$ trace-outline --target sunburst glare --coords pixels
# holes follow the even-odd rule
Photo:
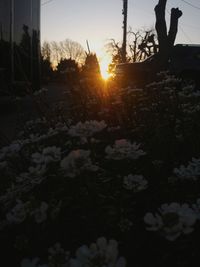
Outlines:
[[[102,78],[105,80],[109,79],[112,75],[111,74],[108,69],[109,69],[109,64],[111,63],[112,59],[112,57],[110,55],[106,54],[105,54],[99,58],[99,62],[101,74]]]

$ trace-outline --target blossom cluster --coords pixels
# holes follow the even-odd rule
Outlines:
[[[112,240],[107,241],[106,238],[102,237],[97,239],[96,243],[92,243],[89,247],[86,245],[84,245],[77,249],[76,254],[76,258],[72,258],[70,262],[70,267],[79,267],[77,266],[85,267],[89,266],[96,267],[94,266],[107,267],[111,266],[116,267],[124,267],[126,266],[126,262],[124,258],[122,257],[118,258],[118,244],[116,240]]]
[[[21,142],[16,140],[17,141],[12,142],[10,145],[6,146],[1,149],[0,150],[0,161],[6,160],[5,159],[17,154],[21,149],[22,145],[21,146]]]
[[[124,177],[123,185],[125,189],[130,190],[134,192],[138,192],[143,190],[147,188],[148,184],[148,181],[141,175],[135,175],[129,174],[129,175]]]
[[[192,158],[192,159],[186,167],[183,165],[182,164],[179,168],[175,168],[174,170],[174,174],[179,178],[182,180],[191,180],[196,181],[200,176],[200,159]]]
[[[181,204],[177,203],[165,204],[161,205],[161,206],[155,214],[148,212],[144,217],[144,221],[147,225],[146,229],[150,231],[157,231],[167,239],[167,240],[172,241],[176,240],[177,238],[183,234],[185,235],[189,234],[194,231],[194,226],[197,220],[197,213],[199,216],[199,202],[198,200],[197,204],[193,205],[193,208],[191,207],[187,204]]]
[[[39,258],[35,258],[31,260],[27,258],[23,259],[21,263],[21,267],[50,267],[50,266],[54,267],[58,266],[81,267],[89,267],[87,266],[96,267],[96,266],[103,267],[126,267],[126,260],[122,257],[118,257],[118,243],[116,240],[112,239],[108,241],[103,237],[99,237],[95,243],[89,244],[91,246],[83,245],[76,250],[75,257],[70,257],[70,253],[64,250],[58,242],[52,247],[48,249],[49,255],[48,260],[48,264],[39,264],[40,260]]]
[[[93,120],[91,121],[79,122],[75,125],[72,125],[69,129],[68,134],[73,137],[78,137],[85,138],[93,136],[96,133],[101,131],[107,127],[105,121],[99,121]]]
[[[88,150],[77,149],[72,151],[65,157],[64,157],[60,163],[61,168],[65,171],[67,177],[72,177],[72,178],[78,175],[80,175],[81,172],[86,170],[89,171],[97,171],[98,169],[99,168],[95,165],[93,165],[90,156],[90,151]]]
[[[106,158],[109,159],[116,160],[131,159],[135,160],[146,154],[142,149],[138,149],[140,148],[140,144],[135,143],[132,143],[125,139],[118,139],[120,140],[116,140],[113,146],[107,146],[105,149],[106,155],[107,153]]]
[[[61,148],[59,148],[55,146],[51,147],[47,147],[43,149],[42,153],[37,152],[32,154],[32,162],[36,164],[37,165],[47,165],[52,162],[56,162],[60,160],[61,158]]]
[[[41,223],[47,219],[47,213],[46,215],[48,208],[48,204],[45,202],[44,201],[40,203],[40,206],[33,209],[31,206],[29,201],[25,202],[24,202],[19,199],[17,199],[17,204],[13,207],[11,211],[6,214],[6,219],[9,224],[19,224],[21,223],[29,216],[33,217],[36,223]]]
[[[197,186],[200,177],[199,130],[200,92],[190,86],[181,88],[179,79],[161,73],[164,78],[144,88],[139,88],[130,86],[125,88],[107,88],[106,101],[100,101],[92,89],[90,98],[84,93],[91,88],[74,88],[69,94],[74,94],[69,101],[66,114],[56,114],[27,122],[16,141],[0,149],[0,175],[1,179],[0,198],[1,213],[0,224],[0,231],[5,230],[5,247],[13,248],[10,254],[19,252],[24,258],[21,263],[21,267],[124,267],[126,263],[125,259],[118,257],[118,242],[102,237],[90,245],[79,246],[86,236],[100,236],[104,233],[122,238],[120,243],[130,261],[132,256],[126,250],[127,246],[135,251],[135,256],[130,265],[145,266],[141,260],[139,250],[149,255],[160,246],[160,238],[152,239],[152,244],[143,241],[150,236],[146,229],[170,241],[181,240],[187,241],[198,237],[194,235],[187,236],[195,230],[199,231],[200,221],[200,200]],[[162,259],[169,257],[164,247],[159,250]],[[56,234],[45,238],[48,230],[55,230]],[[73,255],[68,251],[73,249],[76,243],[79,247]],[[30,225],[34,225],[34,231],[23,231]],[[36,240],[41,240],[39,249],[35,249]],[[191,253],[192,249],[186,246],[191,242],[183,242],[187,250]],[[60,235],[64,244],[55,243]],[[175,179],[176,183],[169,183],[168,177]],[[10,230],[15,233],[16,238],[11,237]],[[187,164],[188,156],[195,155]],[[82,95],[88,101],[80,101]],[[81,108],[78,101],[83,102]],[[35,254],[40,257],[32,258]],[[24,248],[28,242],[28,249]],[[13,265],[20,266],[19,262]],[[170,198],[167,197],[170,190]],[[169,201],[181,201],[178,203]],[[143,218],[145,223],[141,225]],[[127,234],[131,229],[131,235]]]

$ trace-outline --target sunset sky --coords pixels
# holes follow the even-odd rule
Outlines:
[[[43,42],[44,40],[51,41],[60,41],[69,38],[82,44],[85,50],[86,48],[86,39],[88,39],[90,44],[91,50],[100,54],[104,46],[108,41],[108,39],[113,38],[119,41],[122,39],[122,0],[41,0],[42,4],[41,13],[41,37]],[[190,0],[186,1],[180,0],[168,0],[166,17],[168,22],[168,20],[171,7],[178,7],[183,11],[183,15],[180,20],[179,32],[176,41],[178,43],[200,43],[200,0]],[[159,0],[129,0],[128,26],[132,26],[133,30],[154,26],[155,22],[154,8],[158,1]]]

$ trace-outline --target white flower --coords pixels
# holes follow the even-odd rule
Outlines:
[[[107,241],[105,237],[101,237],[97,239],[96,244],[97,246],[100,250],[105,251],[107,246]]]
[[[108,127],[107,130],[109,132],[114,132],[119,130],[122,128],[119,126],[115,126],[111,127]]]
[[[146,229],[152,231],[156,231],[160,230],[163,226],[163,224],[162,217],[156,213],[154,216],[152,213],[148,212],[144,217],[144,222],[149,225],[148,226]]]
[[[44,161],[44,157],[41,153],[37,152],[33,154],[32,155],[32,161],[37,164],[42,164]]]
[[[43,149],[42,153],[35,152],[37,153],[32,154],[32,161],[37,164],[42,165],[40,164],[44,164],[46,165],[52,162],[55,162],[60,160],[61,156],[61,149],[56,147],[57,146],[52,146],[54,147],[47,147]]]
[[[191,205],[193,206],[192,207],[196,215],[198,220],[200,220],[200,199],[197,199],[196,203]]]
[[[59,161],[61,156],[61,149],[55,146],[51,147],[47,147],[43,149],[43,152],[42,152],[45,158],[45,162],[48,163],[54,161]]]
[[[91,138],[90,141],[93,145],[94,144],[100,143],[100,140],[99,140],[95,138]]]
[[[48,265],[44,264],[40,265],[40,263],[38,266],[39,258],[35,258],[31,260],[27,258],[26,258],[24,259],[23,259],[21,263],[21,267],[48,267]]]
[[[118,244],[116,240],[109,240],[106,250],[106,261],[109,262],[114,262],[112,263],[116,262],[118,254]]]
[[[49,255],[48,260],[48,265],[38,265],[39,258],[35,258],[31,260],[29,259],[24,259],[21,263],[21,267],[46,267],[51,266],[76,267],[97,267],[95,266],[102,267],[126,267],[126,260],[122,257],[118,258],[118,244],[116,240],[111,240],[107,241],[105,237],[101,237],[94,243],[89,246],[83,245],[76,250],[75,258],[69,258],[70,252],[66,251],[61,247],[60,243],[56,243],[54,246],[49,248],[48,251]]]
[[[144,222],[148,225],[146,229],[150,231],[159,231],[167,240],[172,241],[176,240],[181,234],[187,234],[191,233],[194,229],[193,227],[196,221],[196,215],[194,211],[190,208],[188,204],[184,204],[173,203],[169,204],[163,204],[157,213],[154,215],[151,213],[147,213],[144,217]]]
[[[10,212],[6,214],[6,218],[9,223],[13,223],[18,224],[22,222],[26,219],[28,213],[27,208],[28,202],[24,203],[20,200],[16,200],[17,204],[16,205]]]
[[[126,190],[131,190],[135,192],[138,192],[143,190],[147,188],[148,184],[148,181],[141,175],[135,175],[129,174],[129,175],[124,177],[124,188],[128,189]]]
[[[81,263],[86,265],[87,264],[89,259],[91,255],[90,249],[85,245],[83,245],[77,249],[76,253],[76,257]]]
[[[83,123],[81,122],[79,122],[75,125],[70,127],[69,131],[68,132],[69,135],[75,137],[85,138],[90,137],[94,134],[103,130],[107,126],[105,122],[103,121],[97,122],[99,121],[94,120],[92,121],[87,121]]]
[[[33,176],[34,176],[37,178],[33,180],[35,181],[31,181],[31,183],[35,183],[36,180],[41,181],[42,178],[43,180],[43,178],[39,176],[45,175],[44,174],[46,171],[46,166],[44,165],[38,165],[35,167],[29,167],[28,171],[29,171],[28,175]]]
[[[46,88],[42,88],[42,89],[35,91],[33,95],[36,96],[40,96],[38,95],[45,94],[48,90]]]
[[[188,166],[186,166],[186,167],[182,165],[178,168],[176,168],[174,169],[174,173],[178,178],[190,180],[196,181],[200,176],[200,159],[192,158],[192,161],[189,162]]]
[[[178,93],[179,96],[183,98],[196,98],[200,97],[200,92],[199,90],[195,90],[193,85],[187,85],[182,88],[181,89]]]
[[[11,157],[16,154],[20,151],[22,146],[19,142],[20,141],[15,141],[8,146],[6,146],[0,149],[0,160],[2,161],[7,157]]]
[[[98,239],[96,243],[92,243],[89,247],[85,245],[81,246],[76,252],[76,258],[72,258],[70,261],[70,267],[86,267],[90,266],[93,267],[97,266],[102,267],[124,267],[126,266],[126,262],[124,258],[118,258],[118,244],[116,240],[111,240],[107,241],[104,237],[102,237]]]
[[[90,157],[90,151],[78,149],[79,150],[74,150],[69,153],[68,156],[63,159],[60,164],[61,168],[65,170],[67,172],[66,175],[70,177],[75,177],[75,176],[80,174],[81,172],[82,171],[87,170],[91,171],[95,171],[99,168],[98,167],[92,164]]]
[[[44,117],[40,118],[38,118],[34,120],[30,120],[26,122],[26,126],[30,126],[40,124],[46,124],[47,122],[46,118]]]
[[[38,222],[38,224],[44,222],[47,218],[47,213],[46,215],[48,208],[48,204],[45,202],[41,202],[41,203],[40,207],[34,210],[31,214],[35,216],[34,217],[37,224]]]
[[[30,134],[28,141],[29,139],[29,141],[27,142],[32,143],[38,142],[44,140],[48,138],[48,134],[47,136],[46,134],[40,135],[38,133],[36,134]]]
[[[67,125],[64,123],[59,122],[59,123],[56,124],[55,127],[56,130],[62,132],[69,130],[68,129]],[[70,121],[67,122],[70,123]]]
[[[61,157],[61,149],[54,146],[52,147],[47,147],[43,149],[42,153],[38,153],[38,152],[32,154],[32,162],[37,166],[33,166],[29,167],[29,173],[35,175],[33,174],[39,175],[43,175],[46,171],[50,163],[60,161]]]
[[[65,267],[69,266],[69,252],[64,250],[61,245],[60,243],[56,243],[54,246],[49,248],[48,250],[49,256],[48,255],[49,265],[52,266],[60,266]]]
[[[109,159],[117,160],[128,159],[137,159],[143,155],[147,154],[142,150],[140,148],[139,150],[140,144],[132,143],[132,144],[128,141],[125,139],[119,139],[121,140],[116,140],[114,145],[112,146],[114,147],[108,146],[106,147],[105,151],[107,155],[106,158]]]

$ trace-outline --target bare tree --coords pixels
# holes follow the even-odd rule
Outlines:
[[[65,39],[64,41],[56,42],[58,41],[53,41],[49,43],[50,42],[45,41],[42,46],[42,55],[43,59],[47,59],[51,62],[54,67],[63,59],[68,59],[75,60],[78,64],[82,65],[84,63],[86,56],[85,52],[82,46],[77,42],[73,41],[69,39]]]
[[[109,72],[112,73],[114,72],[115,68],[116,65],[123,62],[123,56],[121,43],[115,41],[115,39],[110,39],[110,40],[105,46],[107,54],[108,52],[112,57],[112,61],[109,65]],[[128,58],[126,55],[126,59],[128,62]]]
[[[62,58],[66,58],[69,59],[69,58],[76,61],[76,62],[80,63],[80,64],[84,62],[85,58],[85,52],[82,46],[77,42],[73,41],[69,39],[67,39],[59,43],[60,48],[61,50]]]
[[[171,10],[171,14],[169,31],[167,33],[167,27],[165,17],[166,6],[167,0],[159,0],[158,4],[155,7],[156,23],[155,28],[156,26],[157,35],[158,39],[160,56],[159,60],[161,65],[165,65],[169,56],[170,51],[174,44],[178,30],[178,21],[179,19],[182,15],[182,11],[177,8],[172,8]]]
[[[51,60],[52,60],[54,65],[57,65],[60,61],[62,57],[62,51],[60,46],[58,42],[54,41],[52,41],[51,44],[52,56]]]
[[[156,38],[153,30],[152,29],[148,30],[139,30],[135,32],[130,28],[129,29],[128,33],[129,37],[129,51],[131,55],[131,61],[134,62],[138,62],[145,59],[150,56],[158,52],[158,46]]]
[[[52,79],[53,74],[52,61],[51,62],[52,53],[51,46],[49,42],[45,41],[42,46],[41,53],[42,57],[41,58],[41,77],[43,82],[47,82]]]
[[[156,36],[153,29],[147,30],[141,29],[143,30],[137,30],[135,33],[130,26],[128,33],[127,31],[128,39],[128,47],[127,51],[126,60],[128,62],[138,62],[158,52],[158,46]],[[120,43],[115,41],[114,39],[110,39],[110,42],[106,44],[107,52],[112,54],[112,62],[109,67],[109,71],[112,72],[114,71],[116,64],[122,63],[123,61],[123,56],[122,47]]]
[[[114,39],[110,39],[108,43],[105,45],[106,49],[107,52],[111,54],[113,55],[111,56],[117,56],[118,58],[118,63],[122,63],[123,61],[122,51],[122,47],[121,44]]]
[[[50,61],[51,59],[51,55],[52,51],[51,50],[51,46],[49,42],[45,41],[44,41],[42,45],[41,52],[43,59],[48,60]]]
[[[139,54],[138,47],[139,43],[141,42],[142,36],[139,30],[135,32],[131,29],[133,28],[129,28],[128,34],[129,36],[129,51],[130,51],[133,62],[135,62],[139,61],[138,56],[139,58]],[[131,42],[130,40],[131,38]]]

